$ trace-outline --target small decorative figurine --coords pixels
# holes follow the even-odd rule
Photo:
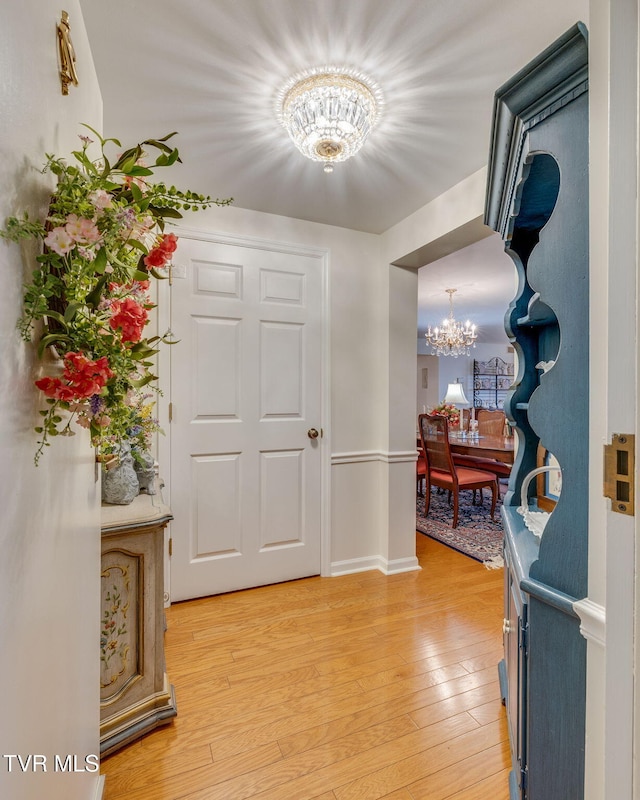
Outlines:
[[[62,90],[62,95],[68,95],[68,87],[70,83],[76,86],[78,85],[78,78],[75,65],[76,58],[74,49],[70,34],[69,15],[64,9],[61,13],[61,20],[57,27],[60,77]]]
[[[129,443],[124,443],[120,445],[118,453],[119,461],[118,465],[108,470],[103,471],[102,490],[102,502],[109,504],[125,505],[132,502],[139,493],[140,488],[137,474],[134,468],[134,462]]]
[[[140,492],[145,492],[150,495],[156,494],[155,481],[155,472],[153,456],[149,453],[145,452],[134,461],[134,466],[138,479]]]

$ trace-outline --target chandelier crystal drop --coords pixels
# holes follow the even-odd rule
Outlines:
[[[448,356],[457,357],[461,355],[470,355],[470,348],[475,347],[475,341],[477,337],[476,326],[467,321],[464,325],[454,319],[453,306],[453,295],[457,289],[448,289],[450,309],[448,318],[443,321],[442,328],[435,327],[434,331],[429,325],[428,331],[425,335],[427,343],[432,349],[433,354],[439,356]]]
[[[307,71],[291,78],[278,94],[276,109],[279,119],[300,152],[308,158],[325,164],[325,172],[331,172],[333,163],[344,161],[354,155],[362,146],[379,118],[383,101],[379,87],[370,79],[362,74],[348,69],[333,67],[324,67]]]

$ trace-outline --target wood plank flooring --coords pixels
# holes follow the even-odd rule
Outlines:
[[[106,800],[508,800],[509,749],[505,713],[499,697],[497,665],[502,653],[502,570],[492,570],[421,535],[416,536],[422,571],[387,577],[376,571],[335,578],[313,578],[177,604],[167,610],[166,654],[168,675],[176,690],[178,715],[173,722],[103,760]]]

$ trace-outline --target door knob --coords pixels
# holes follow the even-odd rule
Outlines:
[[[308,437],[313,440],[318,438],[319,434],[318,430],[314,428],[310,428],[307,433]]]

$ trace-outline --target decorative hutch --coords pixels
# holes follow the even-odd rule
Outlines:
[[[517,434],[518,450],[503,510],[505,534],[505,588],[504,659],[500,666],[501,684],[507,711],[512,753],[510,800],[582,800],[584,792],[586,649],[574,603],[587,595],[589,310],[588,299],[588,66],[586,29],[578,23],[496,92],[484,222],[501,234],[519,275],[518,289],[505,318],[505,330],[517,353],[518,370],[503,406]],[[540,464],[540,452],[561,466],[562,490],[541,536],[533,534],[518,506],[539,512],[535,481],[525,480]],[[529,495],[524,505],[520,499],[523,482]]]

